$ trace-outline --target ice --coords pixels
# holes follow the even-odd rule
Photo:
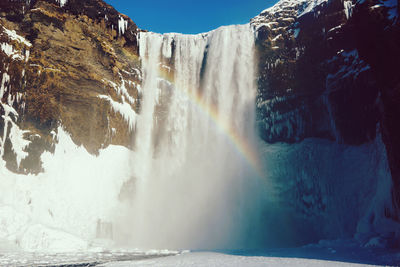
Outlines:
[[[368,238],[375,236],[387,236],[399,229],[400,225],[391,220],[385,218],[385,209],[391,209],[391,177],[386,156],[386,152],[379,134],[375,141],[361,146],[348,146],[325,140],[315,139],[307,139],[297,144],[284,144],[264,145],[260,143],[263,153],[263,161],[266,165],[265,169],[269,170],[266,174],[272,191],[265,195],[264,203],[269,215],[264,218],[264,229],[274,229],[274,231],[265,231],[263,239],[271,246],[295,246],[315,242],[322,239],[351,238],[358,232],[357,238],[361,243],[368,242]]]
[[[124,35],[126,30],[127,30],[128,26],[128,20],[126,20],[122,17],[120,15],[118,22],[118,29],[119,35]]]

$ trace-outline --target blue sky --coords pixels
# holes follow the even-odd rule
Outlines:
[[[135,0],[104,0],[108,3],[113,6],[120,12],[129,16],[137,24],[139,28],[160,33],[170,32],[191,33],[197,33],[209,31],[223,25],[242,24],[249,22],[250,18],[256,16],[263,10],[273,5],[278,0]]]

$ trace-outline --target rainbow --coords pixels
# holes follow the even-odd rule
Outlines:
[[[216,106],[211,104],[206,103],[206,102],[200,93],[196,90],[187,90],[189,91],[179,90],[187,95],[191,102],[195,104],[205,115],[209,117],[217,129],[225,135],[230,143],[234,146],[239,153],[260,176],[262,175],[262,170],[261,168],[259,155],[255,149],[255,146],[248,142],[248,140],[241,135],[226,121],[222,121],[218,115],[218,110]],[[175,84],[174,79],[173,73],[169,70],[161,67],[159,73],[161,78],[166,80],[172,84]],[[178,89],[180,88],[174,87]]]

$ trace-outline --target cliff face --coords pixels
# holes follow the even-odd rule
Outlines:
[[[393,204],[399,208],[400,184],[399,126],[395,122],[399,115],[399,92],[400,80],[398,74],[400,58],[399,53],[400,42],[398,8],[396,1],[344,1],[340,0],[320,1],[282,1],[273,7],[264,11],[251,21],[256,30],[260,62],[259,92],[257,105],[258,113],[258,124],[261,136],[266,142],[297,142],[309,137],[320,137],[351,145],[362,145],[375,139],[377,131],[382,134],[387,151],[393,179]],[[395,211],[387,211],[387,216],[399,220],[399,214]]]
[[[54,142],[52,137],[60,124],[69,132],[76,143],[81,144],[91,153],[96,153],[101,148],[113,144],[130,146],[132,136],[135,113],[140,105],[138,101],[140,73],[136,39],[137,27],[131,20],[102,1],[70,1],[64,2],[40,1],[3,1],[0,5],[0,71],[2,76],[0,101],[0,112],[4,115],[0,125],[2,145],[2,153],[9,169],[24,173],[41,171],[40,154],[46,149],[50,151]],[[14,145],[17,135],[22,146]]]

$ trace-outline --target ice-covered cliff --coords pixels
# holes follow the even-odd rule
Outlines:
[[[251,21],[256,30],[260,59],[259,91],[257,105],[258,123],[261,136],[266,141],[272,143],[280,141],[294,143],[310,137],[317,137],[334,141],[338,143],[356,146],[369,143],[377,137],[377,133],[381,135],[386,148],[393,184],[391,196],[394,210],[384,212],[386,216],[399,221],[399,209],[400,181],[399,168],[400,164],[398,134],[399,128],[395,121],[399,114],[398,106],[399,80],[396,73],[399,66],[399,52],[397,48],[400,42],[398,13],[399,8],[396,1],[281,1],[271,8],[264,11]]]

